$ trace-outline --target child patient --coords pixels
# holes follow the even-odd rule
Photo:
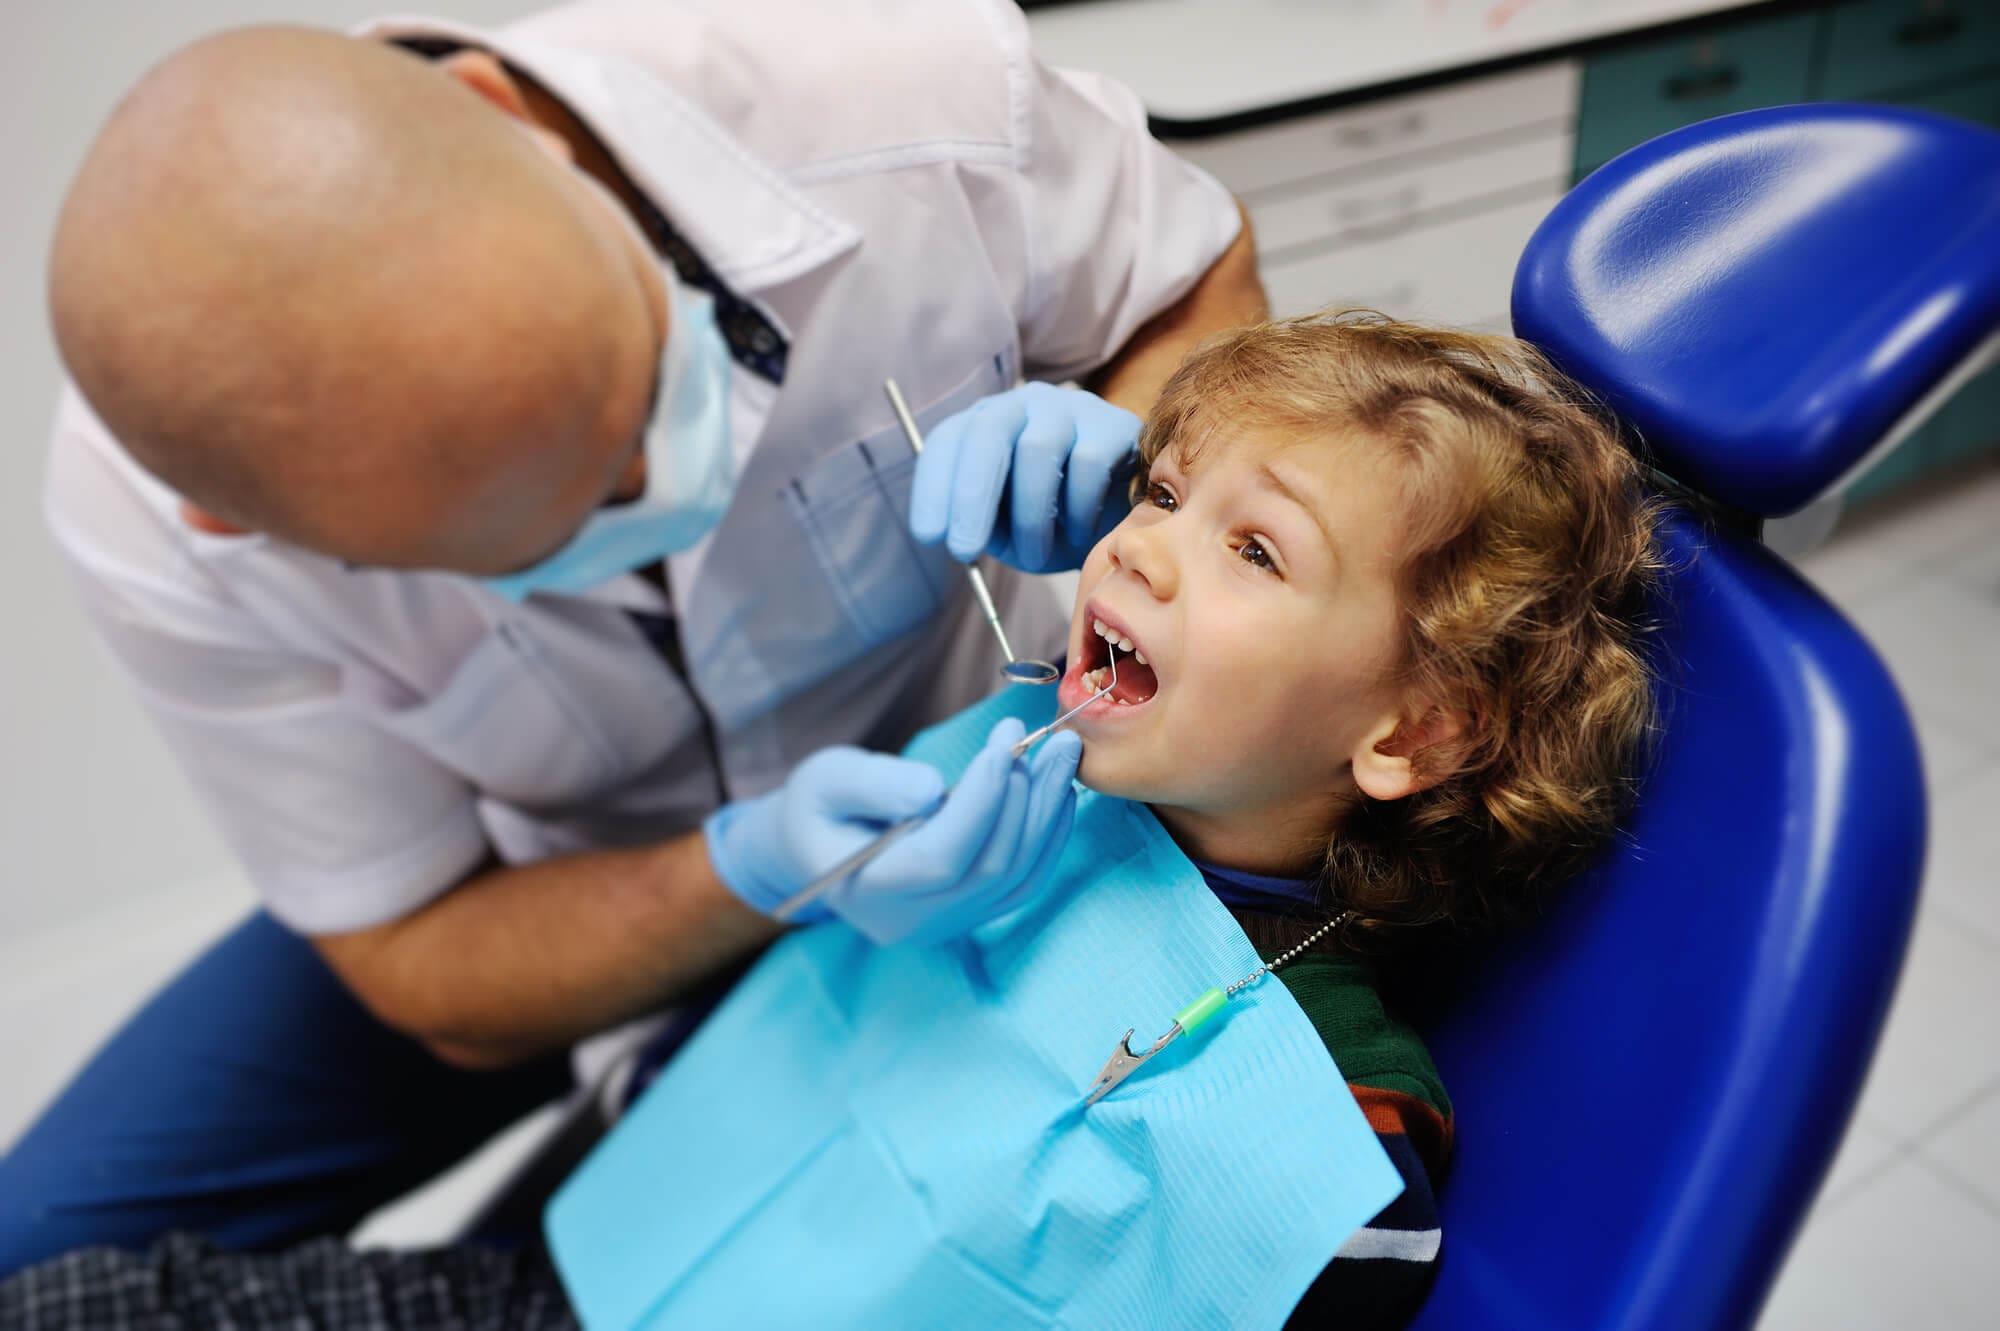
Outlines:
[[[1302,1303],[1295,1324],[1392,1327],[1406,1321],[1427,1288],[1441,1242],[1434,1190],[1452,1141],[1452,1105],[1419,1039],[1382,1006],[1382,975],[1444,936],[1489,931],[1536,910],[1602,847],[1623,809],[1652,706],[1639,632],[1656,563],[1654,504],[1639,493],[1637,465],[1606,426],[1527,344],[1348,314],[1247,327],[1204,344],[1167,385],[1142,433],[1131,515],[1090,553],[1081,573],[1061,703],[1067,709],[1100,684],[1109,653],[1118,653],[1116,692],[1074,723],[1085,743],[1078,779],[1095,790],[1147,803],[1268,961],[1340,916],[1335,935],[1277,973],[1315,1025],[1407,1186],[1404,1194],[1348,1242]]]
[[[1097,792],[1146,803],[1267,961],[1339,922],[1276,974],[1312,1022],[1405,1183],[1403,1194],[1345,1245],[1299,1304],[1292,1325],[1401,1326],[1423,1298],[1441,1248],[1435,1190],[1452,1143],[1452,1104],[1419,1038],[1383,1006],[1382,982],[1432,945],[1539,911],[1615,830],[1652,712],[1640,630],[1656,565],[1654,504],[1640,492],[1638,466],[1577,391],[1520,342],[1342,313],[1246,327],[1203,344],[1171,379],[1143,430],[1131,512],[1082,566],[1059,705],[1066,710],[1099,688],[1116,653],[1117,688],[1072,722],[1085,741],[1079,779]],[[574,1316],[539,1250],[352,1254],[329,1240],[284,1254],[234,1257],[176,1237],[145,1255],[74,1254],[0,1284],[0,1324],[19,1325],[54,1290],[116,1284],[130,1320],[179,1311],[267,1319],[277,1301],[304,1325],[331,1325],[342,1310],[373,1309],[377,1325],[570,1326]]]

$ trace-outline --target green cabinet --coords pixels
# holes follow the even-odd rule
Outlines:
[[[2000,0],[1835,0],[1815,6],[1791,6],[1761,17],[1729,19],[1611,48],[1586,58],[1579,100],[1574,177],[1579,178],[1632,146],[1687,124],[1757,107],[1817,100],[1869,100],[1914,106],[2000,127]],[[1977,376],[1848,492],[1855,502],[1898,488],[1932,468],[2000,446],[2000,368]]]
[[[1926,466],[1942,465],[1985,452],[2000,444],[2000,368],[1987,370],[1967,383],[1921,432],[1927,436]]]
[[[1855,0],[1783,11],[1763,18],[1729,20],[1614,47],[1586,59],[1577,114],[1576,178],[1635,145],[1679,127],[1735,111],[1815,100],[1877,100],[1925,106],[2000,125],[2000,0]]]
[[[1885,99],[1907,90],[1932,87],[1987,71],[2000,73],[2000,0],[1862,0],[1834,6],[1827,11],[1826,57],[1817,96],[1830,100]]]
[[[1578,176],[1637,144],[1684,125],[1738,111],[1809,99],[1813,46],[1820,15],[1810,12],[1730,24],[1608,52],[1588,60],[1584,69],[1577,125]]]
[[[1989,368],[1964,385],[1951,399],[1849,490],[1848,503],[1858,503],[1879,494],[1890,492],[1934,469],[1991,451],[2000,445],[2000,368]]]
[[[1993,73],[1939,89],[1895,99],[1898,103],[1958,116],[1962,118],[2000,127],[2000,70]]]

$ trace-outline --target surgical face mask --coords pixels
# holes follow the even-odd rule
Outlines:
[[[737,479],[729,412],[731,357],[715,320],[712,298],[663,269],[670,313],[653,414],[645,429],[646,490],[637,500],[596,510],[564,546],[534,566],[484,581],[508,599],[519,602],[536,590],[574,594],[693,546],[719,523],[731,500]],[[597,189],[622,220],[638,234],[622,207],[594,181],[581,177]]]

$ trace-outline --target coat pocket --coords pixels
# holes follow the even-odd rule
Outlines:
[[[910,492],[916,456],[898,425],[892,424],[821,457],[787,485],[784,496],[844,614],[868,649],[910,633],[940,612],[959,594],[963,577],[942,544],[924,548],[909,533]],[[979,368],[950,390],[912,410],[920,430],[926,433],[952,414],[1012,385],[1006,353],[984,358]]]

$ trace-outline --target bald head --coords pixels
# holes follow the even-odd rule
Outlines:
[[[88,400],[135,458],[193,504],[228,522],[356,562],[500,573],[546,553],[614,486],[642,423],[660,336],[638,251],[609,204],[493,100],[451,74],[395,49],[311,29],[251,28],[211,37],[177,53],[147,75],[111,116],[76,179],[59,221],[51,262],[50,304],[61,355]]]

